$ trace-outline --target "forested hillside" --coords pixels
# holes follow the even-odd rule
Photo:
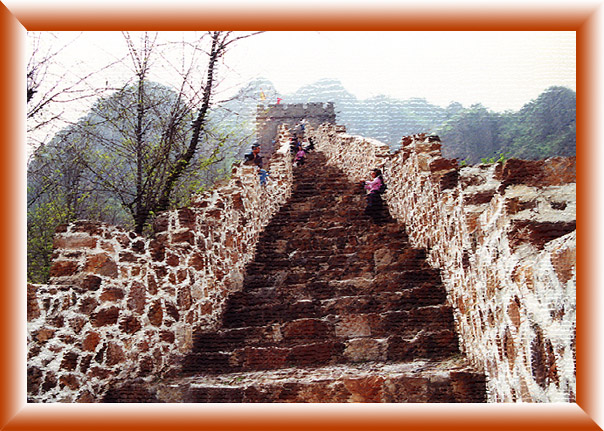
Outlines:
[[[460,103],[454,102],[445,108],[431,104],[424,99],[418,98],[399,100],[386,96],[379,96],[364,100],[360,100],[346,90],[339,81],[325,79],[304,87],[289,95],[280,95],[268,80],[259,80],[251,82],[232,103],[230,110],[253,115],[256,103],[276,103],[279,97],[283,103],[300,103],[334,101],[338,123],[345,125],[349,133],[378,139],[397,149],[403,136],[419,133],[430,133],[439,135],[443,144],[443,153],[446,157],[457,158],[471,164],[478,163],[483,159],[498,158],[502,155],[507,158],[542,159],[554,156],[571,156],[576,154],[576,93],[565,87],[552,87],[543,92],[538,98],[528,103],[518,112],[494,112],[479,104],[464,108]],[[247,100],[242,109],[236,109],[241,100]]]
[[[440,136],[443,143],[443,154],[448,157],[466,161],[468,163],[476,163],[484,159],[500,158],[543,159],[555,156],[574,156],[576,152],[576,95],[573,91],[563,87],[551,87],[534,100],[527,104],[518,112],[495,113],[478,104],[460,111],[433,132]]]

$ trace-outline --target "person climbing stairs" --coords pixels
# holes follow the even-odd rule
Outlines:
[[[181,375],[155,389],[157,400],[171,402],[486,402],[485,375],[471,367],[460,352],[453,315],[439,271],[426,263],[426,251],[410,245],[404,226],[393,221],[377,225],[364,213],[365,199],[362,189],[347,179],[342,171],[328,165],[322,153],[315,151],[308,154],[305,164],[294,169],[294,184],[291,198],[272,219],[261,235],[254,260],[248,265],[242,290],[228,297],[219,329],[195,331],[193,350],[183,359]]]

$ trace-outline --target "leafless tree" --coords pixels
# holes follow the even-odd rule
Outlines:
[[[29,51],[27,69],[27,124],[28,148],[30,155],[38,148],[48,142],[56,132],[68,124],[68,120],[65,116],[66,109],[73,109],[74,103],[87,101],[100,96],[106,91],[112,89],[107,81],[105,86],[94,85],[90,82],[92,78],[120,63],[120,59],[114,59],[98,69],[77,73],[65,64],[65,51],[80,37],[81,33],[68,41],[51,32],[28,32]]]
[[[223,134],[218,139],[208,122],[212,97],[216,91],[219,64],[230,46],[237,41],[251,36],[256,33],[238,34],[231,32],[212,31],[201,34],[198,38],[159,44],[157,34],[144,33],[138,41],[129,33],[124,33],[133,79],[127,86],[135,94],[121,106],[106,104],[96,106],[96,113],[103,122],[110,122],[119,130],[119,134],[111,136],[96,136],[98,157],[92,158],[80,155],[99,188],[112,192],[132,214],[135,232],[141,233],[152,215],[168,209],[178,201],[179,189],[187,186],[186,182],[222,159],[221,150],[230,137]],[[172,82],[178,82],[174,93],[164,91],[152,82],[152,77],[166,74],[173,77]],[[178,64],[174,63],[173,55],[167,56],[165,52],[177,48],[183,51]],[[119,98],[112,98],[110,102],[122,103]],[[155,71],[161,66],[162,72]]]
[[[56,75],[44,74],[45,63],[59,60],[59,49],[47,52],[38,51],[38,57],[44,60],[28,71],[28,105],[33,118],[47,109],[49,114],[44,118],[67,125],[37,149],[28,166],[28,278],[35,282],[44,282],[47,275],[54,228],[59,224],[82,218],[95,219],[120,224],[141,234],[156,214],[169,208],[186,204],[191,194],[210,185],[214,180],[230,171],[230,164],[239,153],[244,139],[238,129],[229,129],[221,119],[216,120],[214,99],[221,77],[219,72],[225,54],[232,44],[256,33],[206,32],[193,35],[188,33],[179,41],[163,41],[161,34],[122,34],[128,53],[115,66],[119,68],[121,81],[111,92],[104,93],[110,87],[100,86],[100,96],[93,103],[87,114],[66,124],[61,117],[61,107],[67,109],[86,93],[73,87],[73,92],[62,94],[58,83],[43,101],[37,99],[45,82],[56,80]],[[100,73],[94,80],[77,79],[81,86],[93,88],[92,81],[106,81]]]

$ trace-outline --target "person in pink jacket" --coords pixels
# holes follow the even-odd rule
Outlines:
[[[367,192],[367,205],[365,210],[365,214],[372,218],[374,222],[379,224],[385,221],[384,212],[385,212],[384,203],[381,196],[386,189],[386,185],[381,172],[379,169],[373,169],[371,173],[372,180],[364,182],[364,187]]]
[[[294,161],[294,165],[297,166],[303,165],[306,154],[306,153],[302,148],[300,145],[299,150],[296,154]]]

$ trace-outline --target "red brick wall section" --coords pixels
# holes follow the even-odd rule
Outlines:
[[[288,132],[283,127],[278,138],[283,150],[275,153],[270,162],[270,180],[265,187],[260,186],[255,166],[234,166],[230,180],[195,199],[191,206],[161,214],[154,223],[155,234],[151,238],[141,237],[117,227],[95,222],[81,221],[59,228],[55,236],[50,285],[29,285],[27,291],[28,313],[28,400],[34,402],[98,402],[112,381],[168,376],[175,371],[179,356],[190,350],[193,328],[213,325],[228,293],[241,288],[244,266],[252,259],[259,234],[271,217],[291,194],[292,176]]]
[[[438,137],[419,135],[402,138],[401,149],[391,154],[386,144],[346,134],[337,126],[324,125],[310,131],[319,149],[327,154],[330,163],[340,167],[355,181],[368,179],[371,168],[382,167],[388,187],[386,198],[391,214],[405,225],[413,243],[428,250],[431,263],[442,270],[450,303],[454,307],[461,347],[473,363],[487,374],[489,401],[494,402],[575,402],[576,261],[576,160],[572,158],[556,158],[543,161],[510,160],[503,164],[479,165],[460,168],[456,161],[442,158]]]

